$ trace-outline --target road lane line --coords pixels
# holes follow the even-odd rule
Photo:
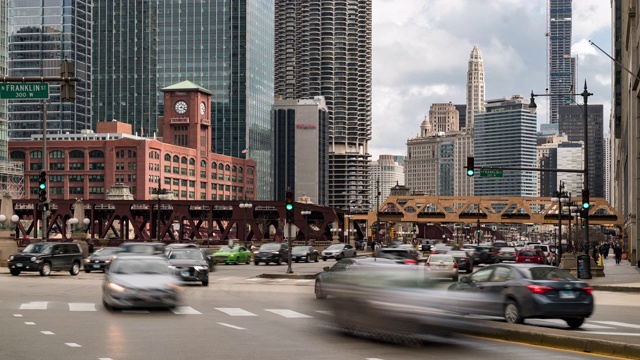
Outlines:
[[[202,313],[196,310],[191,307],[185,306],[180,306],[178,307],[170,310],[175,314],[180,315],[191,315],[202,314]]]
[[[53,332],[49,331],[41,331],[42,334],[49,335],[55,335]]]
[[[285,309],[265,309],[265,310],[284,317],[287,318],[312,318],[311,316],[296,312],[291,310]]]
[[[97,311],[94,303],[68,303],[70,312],[71,311]]]
[[[214,308],[217,310],[227,314],[227,315],[234,316],[257,316],[257,315],[247,311],[240,308]]]
[[[35,325],[35,322],[25,322],[26,325]]]
[[[46,310],[48,302],[32,302],[28,303],[22,303],[19,309],[22,310]]]
[[[236,326],[229,324],[218,322],[218,324],[228,327],[235,329],[241,330],[245,330],[246,329],[238,326]]]
[[[294,282],[299,283],[308,283],[314,281],[313,279],[299,279],[301,280],[297,280]]]
[[[76,343],[66,343],[64,344],[70,347],[82,347],[82,346]]]
[[[332,316],[334,316],[334,312],[330,310],[316,310],[316,312],[327,315]]]
[[[558,319],[527,319],[526,322],[527,324],[545,326],[553,325],[565,328],[569,326],[567,324],[564,320]],[[598,325],[593,324],[589,323],[585,323],[579,328],[584,329],[594,329],[594,330],[598,329],[602,330],[607,329],[613,329],[613,327]]]
[[[21,314],[13,314],[14,317],[23,317],[23,315]]]
[[[623,327],[638,329],[640,329],[640,325],[624,323],[623,322],[607,321],[592,321],[590,322],[594,322],[607,325]]]
[[[244,280],[248,281],[259,281],[264,279],[261,278],[249,278]]]

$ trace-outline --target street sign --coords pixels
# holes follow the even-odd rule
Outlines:
[[[18,100],[41,99],[49,99],[49,83],[0,83],[0,99],[14,99]]]
[[[483,177],[503,177],[503,170],[499,169],[481,169],[480,172],[480,176]]]

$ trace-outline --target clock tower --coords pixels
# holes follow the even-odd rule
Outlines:
[[[191,148],[198,150],[200,157],[207,157],[211,150],[211,92],[189,81],[184,81],[177,84],[166,87],[162,89],[164,96],[164,116],[159,119],[159,123],[162,124],[159,133],[165,143]]]

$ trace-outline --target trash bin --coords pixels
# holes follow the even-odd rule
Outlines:
[[[581,279],[589,279],[591,278],[590,269],[590,256],[587,254],[581,254],[576,257],[577,261],[577,277]]]

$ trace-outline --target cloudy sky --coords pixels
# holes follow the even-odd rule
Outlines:
[[[544,94],[546,88],[547,60],[547,0],[373,0],[373,137],[368,149],[374,161],[382,154],[406,155],[406,140],[419,134],[419,126],[433,103],[465,104],[466,79],[469,56],[474,45],[478,45],[484,61],[486,94],[486,100],[521,94],[528,98],[531,91]],[[578,73],[579,93],[583,88],[585,79],[592,94],[588,104],[604,104],[604,128],[607,133],[611,94],[611,60],[587,41],[591,40],[610,54],[611,50],[611,9],[609,0],[573,0],[572,56],[578,56]],[[547,98],[537,98],[538,110],[538,124],[547,123]]]

